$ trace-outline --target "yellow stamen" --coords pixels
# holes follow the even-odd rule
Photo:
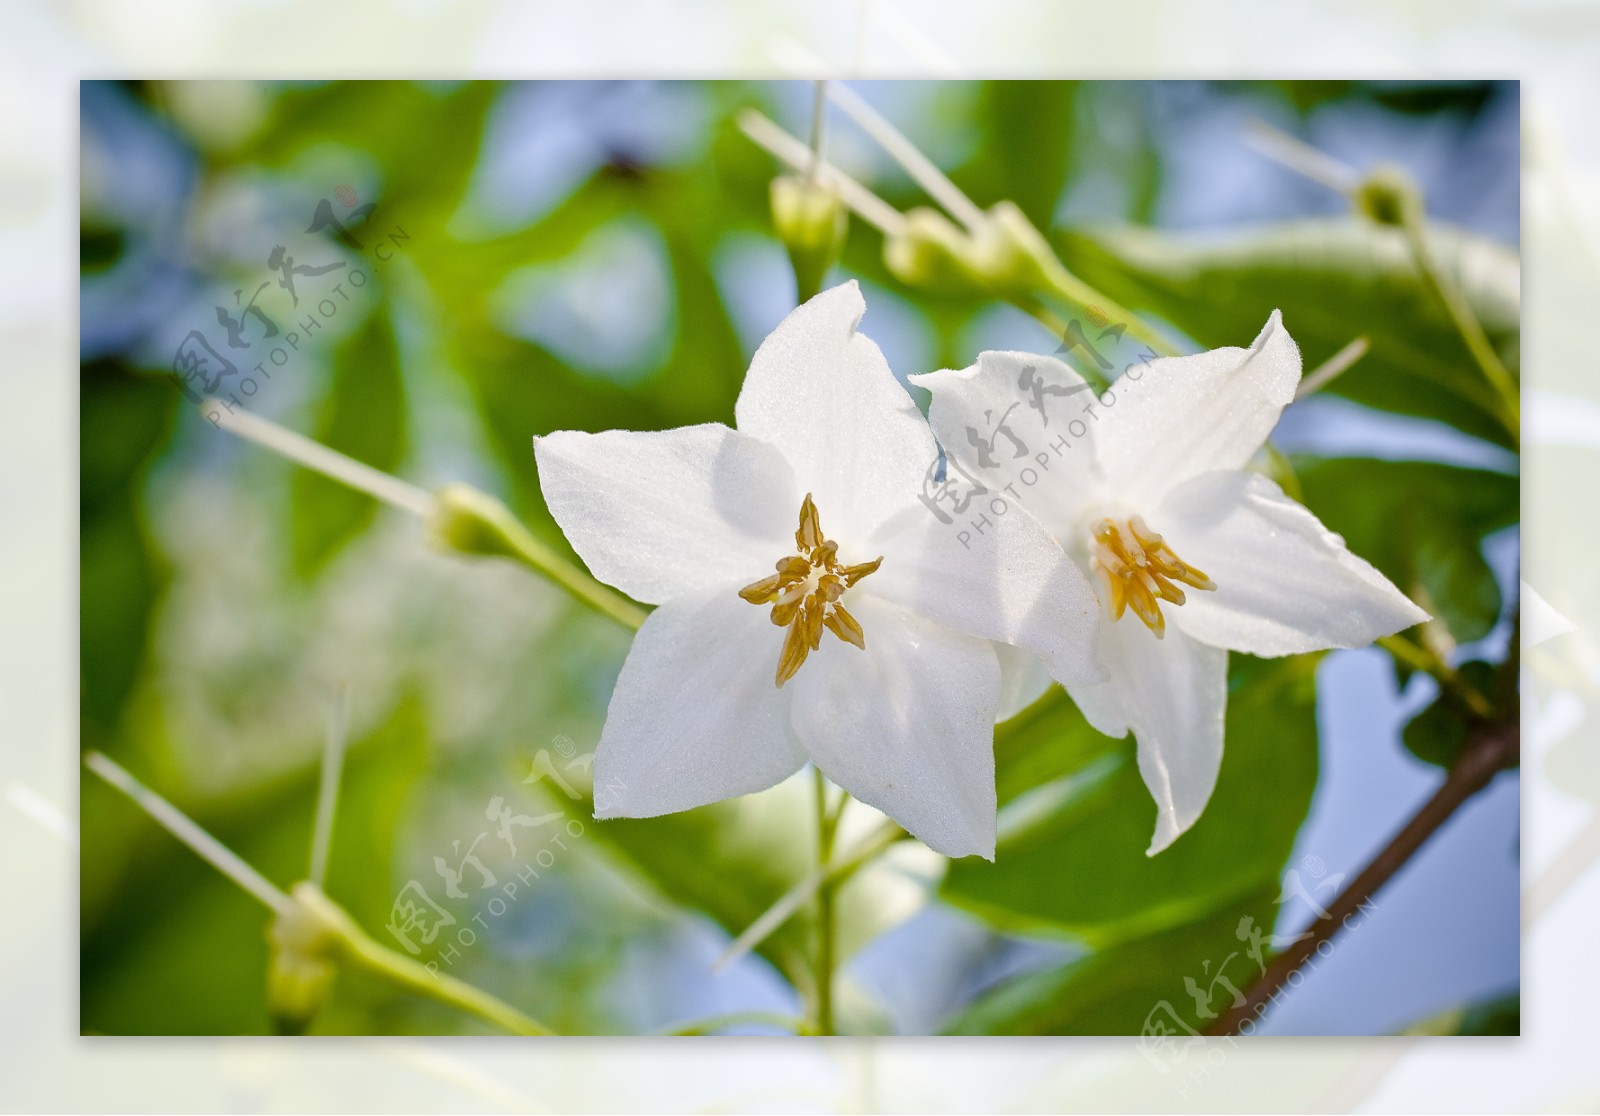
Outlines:
[[[824,622],[829,629],[842,640],[863,649],[865,645],[863,630],[860,625],[848,611],[841,606],[837,606],[825,617]]]
[[[739,590],[740,598],[755,605],[772,605],[771,620],[775,625],[786,629],[776,673],[776,686],[781,687],[796,674],[810,652],[819,649],[824,628],[832,632],[842,641],[864,649],[864,633],[860,625],[841,603],[847,590],[879,568],[883,558],[844,567],[838,560],[838,544],[823,535],[818,511],[810,493],[801,506],[795,539],[798,553],[777,560],[775,573]]]
[[[775,574],[743,588],[738,592],[741,598],[752,604],[764,604],[770,602],[782,586],[780,576]]]
[[[1107,517],[1096,521],[1090,528],[1090,564],[1100,581],[1107,612],[1115,622],[1129,609],[1159,638],[1164,637],[1165,623],[1160,602],[1180,607],[1187,599],[1177,582],[1197,590],[1212,591],[1217,587],[1206,574],[1181,560],[1159,534],[1150,529],[1141,516],[1133,516],[1122,522]]]
[[[882,563],[881,557],[870,562],[845,567],[839,572],[846,586],[852,586],[858,581],[876,571]]]
[[[796,543],[802,555],[806,555],[823,542],[819,515],[811,494],[808,493],[803,502],[799,516],[799,526],[796,533]]]

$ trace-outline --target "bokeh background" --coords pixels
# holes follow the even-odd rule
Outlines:
[[[36,1111],[94,1108],[319,1110],[331,1106],[461,1109],[1060,1110],[1118,1108],[1238,1111],[1566,1111],[1592,1108],[1598,1094],[1586,1036],[1596,988],[1590,931],[1600,893],[1592,716],[1595,704],[1594,522],[1577,512],[1573,496],[1596,483],[1600,404],[1590,371],[1587,309],[1600,292],[1600,216],[1587,201],[1600,186],[1600,138],[1592,127],[1600,23],[1587,5],[1492,3],[1443,10],[1432,4],[1128,5],[1002,3],[986,7],[837,0],[799,9],[703,0],[664,13],[644,4],[451,6],[404,3],[218,5],[172,0],[137,16],[117,4],[7,6],[0,125],[5,270],[0,324],[9,355],[0,382],[5,516],[23,528],[0,534],[7,639],[1,721],[5,743],[4,873],[23,908],[7,925],[0,977],[16,1010],[4,1022],[5,1104]],[[590,76],[700,74],[963,77],[976,72],[1058,77],[1193,72],[1200,57],[1212,72],[1271,77],[1287,70],[1336,78],[1522,76],[1525,261],[1532,271],[1525,316],[1528,580],[1557,611],[1530,630],[1524,833],[1525,1039],[1443,1044],[1419,1039],[1221,1045],[1204,1082],[1184,1092],[1152,1071],[1131,1042],[886,1041],[664,1045],[640,1041],[531,1043],[400,1041],[287,1046],[235,1040],[125,1044],[78,1040],[77,661],[78,77],[106,75],[373,74],[553,73]]]
[[[790,982],[807,947],[802,917],[751,958],[713,976],[715,956],[804,866],[806,780],[761,797],[662,821],[591,824],[567,846],[531,823],[496,834],[501,807],[529,818],[588,809],[522,783],[541,748],[565,769],[592,751],[626,638],[521,570],[429,553],[413,520],[215,429],[170,377],[174,351],[203,344],[240,368],[215,394],[426,488],[463,479],[500,496],[557,546],[528,452],[530,434],[727,421],[750,352],[794,303],[793,276],[766,209],[774,162],[735,127],[737,112],[755,107],[806,135],[812,90],[807,83],[89,83],[82,104],[82,741],[129,766],[278,882],[303,878],[324,723],[338,688],[351,691],[351,749],[327,889],[382,939],[393,903],[425,893],[462,924],[420,954],[570,1033],[641,1034],[732,1011],[799,1012]],[[1360,333],[1374,352],[1328,391],[1292,409],[1276,441],[1313,509],[1440,616],[1461,660],[1503,661],[1517,573],[1518,458],[1469,398],[1473,375],[1452,329],[1395,261],[1395,240],[1246,143],[1251,121],[1272,121],[1356,168],[1398,162],[1418,178],[1458,270],[1503,350],[1516,359],[1519,99],[1515,83],[886,82],[855,87],[983,205],[1008,197],[1055,237],[1074,272],[1166,322],[1190,347],[1247,342],[1276,305],[1314,365]],[[1106,742],[1071,714],[1010,736],[1000,750],[1003,841],[996,865],[953,865],[908,846],[846,890],[846,1029],[869,1033],[1135,1033],[1163,1001],[1196,1023],[1183,978],[1247,984],[1257,972],[1233,930],[1242,916],[1293,935],[1440,777],[1402,744],[1400,728],[1438,695],[1373,649],[1265,665],[1237,655],[1227,755],[1215,799],[1191,836],[1154,861],[1142,855],[1154,814],[1126,745]],[[88,783],[81,804],[82,1029],[101,1034],[233,1034],[267,1030],[262,910],[103,786]],[[1385,1034],[1466,1012],[1468,1030],[1518,1030],[1517,777],[1509,773],[1452,824],[1265,1024],[1277,1034]],[[884,270],[881,235],[858,223],[838,272],[862,279],[871,333],[899,374],[968,364],[981,349],[1052,349],[1056,339],[1019,310],[983,297],[924,294]],[[483,1024],[352,976],[344,978],[313,1028],[320,1033],[481,1033]],[[830,158],[901,210],[924,201],[917,186],[837,111],[828,130]],[[519,877],[522,893],[492,921],[484,904]]]

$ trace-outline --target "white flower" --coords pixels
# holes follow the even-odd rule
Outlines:
[[[1222,757],[1228,649],[1267,657],[1362,644],[1428,619],[1426,615],[1270,479],[1245,470],[1292,399],[1302,371],[1299,352],[1275,311],[1250,349],[1227,348],[1135,365],[1098,401],[1078,374],[1053,357],[988,351],[972,367],[912,377],[933,394],[930,422],[947,452],[971,479],[1021,499],[1091,575],[1112,622],[1102,627],[1102,654],[1112,678],[1104,684],[1066,686],[1092,725],[1111,736],[1136,735],[1139,769],[1159,808],[1150,855],[1165,848],[1197,820],[1213,790]]]
[[[534,440],[542,490],[557,522],[597,578],[656,608],[639,630],[613,693],[595,760],[596,816],[655,816],[770,787],[811,761],[830,779],[946,855],[993,855],[996,809],[991,738],[1003,681],[993,640],[1027,647],[1062,681],[1105,679],[1094,650],[1099,611],[1087,580],[1038,523],[1026,514],[1006,515],[981,532],[959,531],[924,503],[939,454],[931,430],[873,342],[855,331],[865,304],[854,282],[823,292],[790,314],[757,350],[736,404],[736,431],[714,423],[659,432],[557,433]]]

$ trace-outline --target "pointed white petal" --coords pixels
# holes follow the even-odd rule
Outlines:
[[[824,633],[821,648],[810,655],[789,686],[793,688],[792,722],[803,744],[824,775],[859,799],[883,811],[934,850],[952,858],[974,854],[993,859],[997,808],[994,778],[993,727],[998,706],[1000,670],[991,644],[946,629],[858,592],[848,602],[865,633],[864,651]]]
[[[1116,400],[1094,432],[1100,461],[1119,496],[1134,507],[1152,507],[1173,487],[1204,472],[1243,468],[1264,444],[1285,406],[1292,401],[1301,375],[1301,357],[1276,310],[1250,348],[1221,348],[1185,357],[1157,359],[1131,369],[1115,384]]]
[[[1006,643],[993,643],[993,647],[1001,670],[1000,705],[996,715],[996,723],[1004,722],[1030,706],[1048,690],[1053,680],[1042,659],[1030,651]]]
[[[1131,730],[1123,699],[1114,679],[1100,683],[1078,684],[1065,687],[1074,704],[1078,707],[1092,727],[1105,735],[1115,738],[1125,737]],[[1109,635],[1101,637],[1103,651]],[[1114,626],[1107,624],[1108,631]]]
[[[534,447],[542,493],[559,526],[595,576],[641,602],[658,604],[681,594],[732,581],[747,584],[771,573],[775,560],[791,551],[800,500],[789,466],[776,448],[715,423],[656,432],[613,431],[596,434],[563,431],[535,439]]]
[[[1157,806],[1157,826],[1147,855],[1155,855],[1170,845],[1199,818],[1214,789],[1222,757],[1226,696],[1227,652],[1192,640],[1169,624],[1164,639],[1158,639],[1131,614],[1105,626],[1101,647],[1113,680],[1099,686],[1069,687],[1069,692],[1094,727],[1113,736],[1131,728],[1136,738],[1139,771]]]
[[[1169,624],[1206,643],[1263,656],[1276,656],[1337,647],[1358,647],[1428,619],[1428,615],[1403,595],[1384,575],[1347,549],[1341,537],[1329,531],[1307,508],[1289,499],[1273,481],[1252,472],[1222,472],[1197,477],[1172,492],[1150,521],[1183,560],[1205,572],[1218,587],[1214,592],[1190,591],[1184,606],[1166,610]]]
[[[613,693],[594,763],[596,817],[651,817],[765,789],[800,769],[806,758],[789,728],[789,694],[776,688],[774,679],[782,632],[771,624],[765,611],[742,601],[732,585],[671,600],[650,614],[635,639]]]
[[[981,529],[943,523],[919,505],[908,509],[888,525],[888,538],[874,539],[870,549],[883,553],[883,564],[864,585],[869,593],[891,601],[919,615],[968,634],[1024,647],[1042,657],[1052,676],[1063,682],[1088,682],[1105,678],[1095,647],[1101,607],[1083,572],[1025,509],[1017,505],[993,514]]]
[[[923,417],[871,339],[855,331],[866,305],[853,280],[820,293],[788,315],[763,342],[753,359],[735,408],[738,430],[778,446],[792,465],[800,490],[813,492],[827,536],[845,541],[863,538],[891,514],[913,500],[937,459],[937,450]]]
[[[1090,435],[1103,410],[1081,375],[1053,357],[1018,352],[992,351],[982,353],[972,367],[910,376],[910,381],[932,393],[929,421],[949,460],[946,475],[952,486],[939,508],[964,527],[990,507],[989,493],[1023,504],[1057,535],[1074,530],[1085,508],[1098,498],[1103,484]],[[958,512],[953,506],[957,498],[974,490],[974,482],[987,490]]]

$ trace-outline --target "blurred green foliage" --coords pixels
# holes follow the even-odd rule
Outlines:
[[[741,1006],[788,1007],[807,992],[808,911],[771,936],[734,980],[707,977],[708,958],[809,870],[809,792],[796,786],[659,820],[588,822],[582,766],[568,768],[580,798],[523,782],[534,754],[568,740],[579,760],[591,750],[627,639],[520,570],[426,553],[415,524],[339,486],[214,432],[169,382],[160,333],[85,360],[82,372],[82,732],[283,886],[305,876],[323,712],[336,684],[353,684],[356,715],[327,891],[379,938],[408,879],[439,887],[433,859],[454,860],[490,822],[485,803],[496,795],[524,816],[560,811],[586,826],[504,917],[487,924],[450,970],[572,1033],[638,1032]],[[120,91],[198,163],[194,193],[168,198],[176,231],[156,246],[125,228],[104,182],[85,187],[84,283],[152,250],[199,296],[167,309],[180,334],[214,296],[270,277],[260,260],[218,245],[251,212],[277,237],[299,236],[314,202],[353,180],[376,209],[346,261],[370,263],[372,241],[404,231],[360,298],[261,392],[259,410],[361,461],[429,486],[463,478],[501,496],[551,545],[571,553],[543,507],[528,445],[536,433],[727,422],[752,347],[742,289],[783,261],[766,210],[773,162],[736,130],[734,111],[753,103],[801,134],[801,88],[710,82],[684,102],[703,126],[664,156],[624,127],[634,110],[615,86],[548,86],[534,91],[549,132],[579,132],[589,142],[519,163],[549,196],[531,218],[497,219],[481,199],[488,136],[505,131],[513,90],[496,84],[358,82],[257,87],[253,110],[237,116],[158,84]],[[960,1033],[1136,1033],[1158,1001],[1185,1002],[1183,978],[1238,949],[1241,917],[1271,929],[1275,895],[1317,783],[1316,656],[1265,663],[1234,655],[1226,755],[1216,795],[1198,826],[1164,855],[1144,857],[1154,814],[1127,742],[1100,738],[1069,706],[1039,705],[999,732],[1001,842],[997,862],[950,864],[932,900],[881,864],[843,889],[843,949],[852,954],[926,900],[959,906],[992,931],[1070,941],[1076,954],[968,995],[946,1023]],[[1249,343],[1272,308],[1281,308],[1311,367],[1362,333],[1373,350],[1328,389],[1368,408],[1443,422],[1472,437],[1507,445],[1459,338],[1423,289],[1398,237],[1348,217],[1286,222],[1200,239],[1144,227],[1162,191],[1162,161],[1132,86],[997,82],[924,89],[922,115],[905,125],[982,205],[1012,198],[1086,281],[1203,346]],[[266,913],[103,787],[85,778],[82,806],[82,1028],[93,1033],[217,1034],[265,1031]],[[1450,641],[1479,639],[1504,610],[1482,540],[1519,519],[1515,477],[1439,464],[1295,459],[1306,503],[1360,553],[1435,611]],[[507,323],[517,291],[559,289],[598,246],[619,244],[664,268],[665,295],[646,342],[613,359]],[[996,305],[902,289],[883,267],[880,236],[856,223],[840,265],[938,366],[969,363],[975,332],[1008,314]],[[1519,342],[1515,253],[1502,245],[1440,226],[1436,246],[1513,370]],[[343,973],[315,1033],[476,1033],[480,1023]],[[1405,112],[1472,112],[1480,87],[1437,90],[1433,100],[1344,82],[1253,90],[1291,113],[1347,98],[1401,98]],[[1108,168],[1120,188],[1093,222],[1059,223],[1062,199]],[[885,169],[871,186],[899,209],[926,202],[906,178]],[[1411,734],[1445,742],[1465,721],[1441,704]],[[517,877],[535,837],[519,854],[484,854],[499,881]],[[580,170],[565,188],[548,187],[549,165],[564,158]],[[585,324],[551,295],[557,327]],[[447,905],[460,924],[481,909],[470,899]],[[856,1025],[885,1026],[869,1005]]]

